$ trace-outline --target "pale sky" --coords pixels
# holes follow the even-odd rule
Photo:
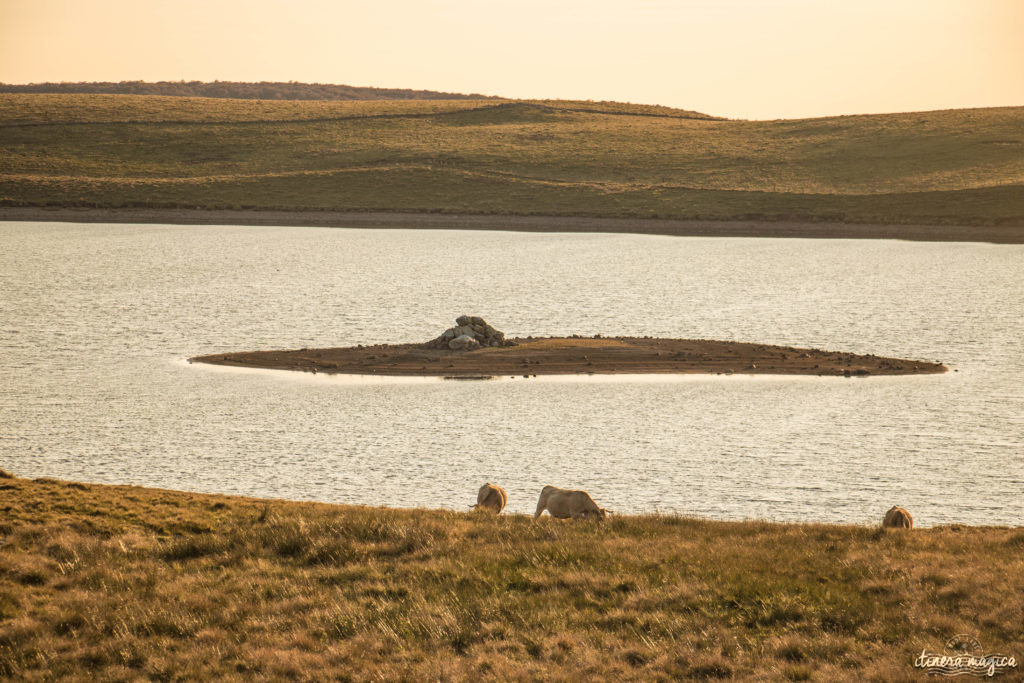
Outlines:
[[[498,0],[0,0],[0,82],[163,80],[294,81],[491,94],[509,97],[611,100],[667,105],[736,118],[764,119],[1024,104],[1024,0]]]

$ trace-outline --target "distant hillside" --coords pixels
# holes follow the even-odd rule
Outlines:
[[[115,82],[37,83],[24,85],[0,84],[0,93],[102,94],[160,95],[171,96],[278,100],[425,100],[492,99],[487,96],[476,94],[471,95],[424,90],[375,88],[328,84],[287,82],[260,82],[256,83],[221,81],[210,82],[190,81],[163,81],[155,82],[133,81]]]
[[[395,211],[425,213],[950,225],[1024,225],[1024,107],[942,111],[775,121],[730,121],[682,110],[607,102],[477,100],[285,101],[90,94],[0,94],[0,206],[250,209],[302,211]]]

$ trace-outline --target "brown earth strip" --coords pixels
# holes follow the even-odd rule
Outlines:
[[[719,341],[621,337],[613,338],[569,338],[515,339],[519,346],[486,348],[466,352],[426,348],[423,344],[375,345],[339,348],[257,351],[197,356],[189,361],[236,367],[277,369],[336,374],[467,377],[587,374],[754,374],[852,376],[934,374],[947,372],[948,368],[941,363],[759,344]]]
[[[577,216],[548,216],[383,212],[123,208],[89,208],[5,206],[0,208],[0,221],[31,221],[52,222],[282,226],[366,228],[489,230],[540,232],[654,234],[674,236],[807,238],[850,239],[896,239],[922,241],[986,242],[1004,244],[1024,244],[1024,229],[1016,225],[973,226],[781,221],[753,220],[731,221],[636,218],[604,218]]]

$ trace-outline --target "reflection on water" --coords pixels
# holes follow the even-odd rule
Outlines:
[[[674,511],[714,518],[874,522],[894,503],[911,509],[917,523],[1023,524],[1024,496],[1024,247],[856,241],[671,238],[656,236],[0,223],[0,467],[21,475],[338,502],[467,509],[483,480],[506,487],[512,512],[530,512],[543,484],[587,488],[601,505],[620,512]],[[511,336],[592,334],[719,338],[938,360],[959,371],[937,376],[862,379],[721,376],[522,378],[472,382],[348,377],[231,369],[183,363],[188,356],[239,350],[405,342],[431,339],[459,313],[480,314]]]

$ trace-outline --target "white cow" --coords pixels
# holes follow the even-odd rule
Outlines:
[[[913,518],[907,510],[901,507],[893,506],[886,514],[883,521],[883,528],[913,528]]]
[[[507,501],[507,495],[504,489],[486,482],[479,490],[477,504],[471,507],[478,509],[480,508],[492,510],[495,513],[500,513],[505,506]]]
[[[607,511],[596,504],[589,494],[581,490],[568,490],[546,485],[541,492],[534,517],[535,522],[546,508],[552,517],[563,519],[567,518],[578,519],[596,519],[600,521],[605,519]]]

